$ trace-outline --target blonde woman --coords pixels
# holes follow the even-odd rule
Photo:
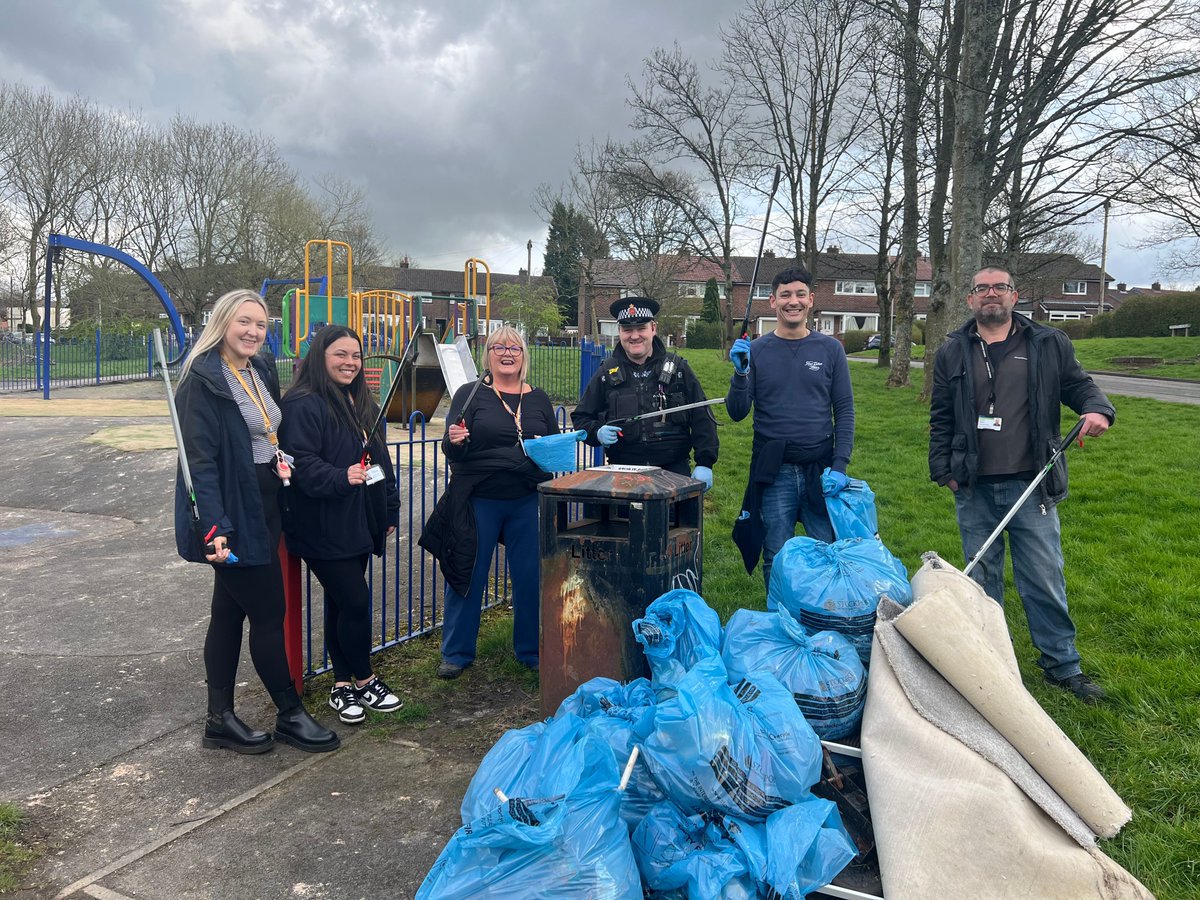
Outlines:
[[[440,561],[445,582],[442,661],[437,674],[444,679],[457,678],[475,659],[483,593],[496,544],[503,540],[513,592],[513,644],[517,659],[531,668],[538,669],[539,646],[538,483],[551,477],[531,462],[522,449],[521,440],[559,433],[553,406],[545,392],[526,383],[528,364],[526,343],[518,330],[505,325],[487,337],[484,381],[472,395],[474,384],[465,385],[454,394],[447,418],[448,428],[443,444],[453,477],[428,522],[419,543]]]
[[[312,719],[299,701],[286,660],[283,635],[284,597],[278,550],[281,528],[279,496],[291,474],[290,461],[276,438],[280,417],[278,378],[272,367],[256,356],[266,337],[268,315],[264,300],[251,290],[235,290],[222,296],[184,366],[176,399],[182,435],[193,479],[199,524],[193,527],[190,503],[181,477],[177,477],[175,507],[177,550],[185,560],[210,564],[215,574],[210,616],[204,651],[209,703],[202,746],[250,754],[266,752],[274,745],[271,734],[249,728],[234,712],[233,696],[245,620],[249,620],[251,658],[278,709],[274,736],[308,752],[322,752],[338,748],[338,736]]]

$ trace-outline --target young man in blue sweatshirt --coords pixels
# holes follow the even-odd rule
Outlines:
[[[769,590],[772,561],[785,542],[794,536],[796,522],[802,523],[807,536],[830,543],[835,538],[823,499],[821,477],[824,468],[832,469],[835,491],[848,482],[846,471],[853,447],[854,407],[847,359],[842,345],[832,337],[811,330],[807,324],[813,303],[812,276],[800,266],[781,270],[773,279],[770,304],[778,319],[775,330],[752,341],[739,337],[729,351],[734,370],[725,404],[731,420],[741,421],[754,409],[751,469],[742,511],[732,534],[749,573],[762,555],[764,580]]]

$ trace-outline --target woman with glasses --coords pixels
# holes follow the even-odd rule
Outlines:
[[[485,373],[480,382],[463,386],[454,395],[447,418],[449,424],[442,448],[450,462],[451,480],[424,529],[420,544],[439,560],[446,583],[440,678],[455,679],[475,660],[483,594],[497,542],[503,541],[512,590],[514,651],[518,660],[536,671],[539,657],[538,483],[551,478],[525,455],[522,440],[559,433],[553,406],[545,392],[526,383],[528,368],[527,349],[521,333],[506,325],[487,337]]]
[[[303,558],[324,589],[324,637],[335,677],[328,702],[343,723],[358,724],[366,719],[366,709],[387,713],[400,709],[403,703],[371,669],[370,592],[364,576],[370,554],[383,555],[386,536],[395,530],[400,509],[395,477],[384,436],[374,429],[380,410],[364,381],[361,338],[346,326],[328,325],[314,335],[308,352],[283,400],[284,421],[281,437],[295,457],[294,486],[283,527],[289,551]]]

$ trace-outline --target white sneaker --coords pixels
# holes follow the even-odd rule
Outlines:
[[[350,684],[332,687],[328,703],[331,708],[338,712],[339,719],[343,722],[349,724],[361,723],[366,717],[364,708],[359,701],[355,691]]]
[[[358,701],[361,705],[378,712],[393,712],[404,706],[402,701],[378,676],[374,676],[367,684],[353,689]]]

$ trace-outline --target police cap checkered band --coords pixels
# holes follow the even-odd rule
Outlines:
[[[631,297],[612,302],[610,312],[619,324],[633,324],[655,320],[659,310],[659,303],[650,297]]]

